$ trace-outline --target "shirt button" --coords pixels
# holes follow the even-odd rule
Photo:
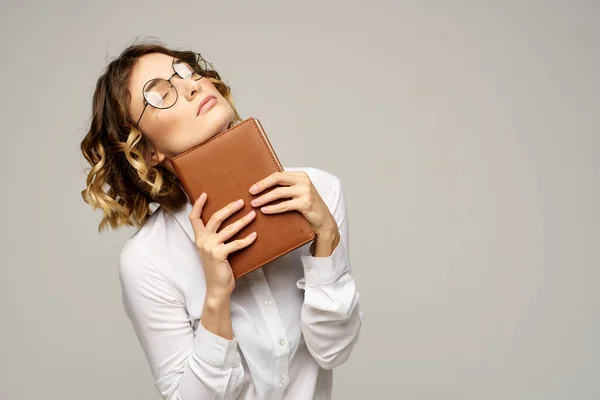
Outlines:
[[[284,339],[280,339],[279,344],[280,342],[281,347],[282,346],[285,344],[285,340]]]
[[[285,382],[285,377],[281,377],[279,381],[282,386]]]
[[[265,306],[271,306],[271,301],[270,300],[266,300],[265,302]]]
[[[306,265],[305,268],[308,272],[309,271],[311,270],[311,267],[308,265]]]

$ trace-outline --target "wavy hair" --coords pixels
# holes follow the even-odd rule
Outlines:
[[[196,58],[193,51],[171,49],[159,42],[145,42],[131,44],[123,50],[120,55],[110,62],[97,80],[93,96],[90,128],[80,144],[83,155],[92,168],[87,168],[86,188],[80,192],[84,201],[92,206],[95,210],[99,208],[104,212],[98,228],[99,234],[110,225],[114,230],[126,225],[140,228],[153,213],[151,204],[155,203],[169,211],[174,211],[185,205],[188,199],[177,178],[161,165],[151,166],[150,158],[152,149],[149,139],[138,130],[129,118],[128,107],[131,97],[128,87],[131,76],[139,58],[150,53],[160,53],[186,60]],[[217,71],[209,63],[209,69],[204,74],[231,106],[235,116],[227,128],[231,127],[242,121],[233,102],[230,88],[221,78]]]

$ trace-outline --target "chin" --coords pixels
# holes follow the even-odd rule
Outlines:
[[[226,130],[234,117],[234,113],[232,109],[225,99],[219,97],[219,101],[210,109],[205,113],[196,117],[196,121],[194,123],[196,132],[193,140],[203,142]]]
[[[204,115],[210,124],[212,128],[213,136],[222,132],[226,130],[231,122],[234,116],[233,110],[232,110],[227,103],[227,107],[221,106],[216,106]]]

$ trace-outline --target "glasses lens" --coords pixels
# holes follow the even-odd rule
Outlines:
[[[194,73],[203,76],[208,69],[208,64],[197,52],[190,57],[186,57],[179,59],[175,58],[173,62],[173,69],[182,79],[186,79],[192,76]]]
[[[195,71],[189,63],[185,61],[181,60],[175,59],[173,63],[173,68],[176,73],[183,79],[187,79],[193,75]]]
[[[199,67],[201,71],[205,72],[205,71],[209,70],[209,65],[207,61],[198,54],[196,54],[196,62]]]
[[[174,87],[171,83],[163,79],[157,78],[148,82],[144,89],[144,96],[147,102],[154,107],[159,108],[167,108],[172,106],[177,101],[177,93]]]

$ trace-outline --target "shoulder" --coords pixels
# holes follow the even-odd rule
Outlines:
[[[160,231],[164,229],[165,212],[160,206],[146,221],[145,224],[130,236],[121,249],[118,260],[118,270],[122,285],[132,283],[138,280],[140,274],[144,274],[153,269],[153,258],[150,251],[153,247],[152,243],[154,242],[157,235],[160,236]]]
[[[202,270],[198,268],[198,254],[195,250],[195,245],[184,228],[179,221],[180,218],[187,218],[188,206],[174,212],[167,211],[159,206],[141,228],[136,231],[126,242],[122,248],[118,260],[118,271],[121,285],[124,291],[129,290],[141,292],[150,289],[155,290],[168,291],[180,301],[184,301],[186,289],[190,280],[198,282],[203,279]]]

